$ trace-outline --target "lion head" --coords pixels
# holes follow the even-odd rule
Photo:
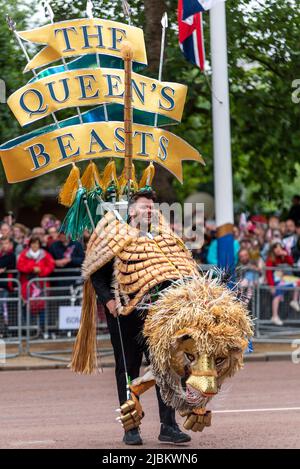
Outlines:
[[[161,293],[159,298],[150,308],[146,319],[143,333],[148,343],[149,348],[152,372],[161,390],[162,397],[165,402],[180,411],[191,411],[196,408],[205,407],[208,401],[217,394],[226,378],[234,375],[243,365],[243,354],[248,344],[248,340],[252,335],[252,322],[248,315],[246,307],[237,297],[234,293],[216,279],[212,280],[205,276],[175,282]]]

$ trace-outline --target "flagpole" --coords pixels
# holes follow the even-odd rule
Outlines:
[[[87,0],[86,9],[87,18],[92,19],[94,18],[94,14],[93,12],[94,6],[92,0]],[[95,55],[98,69],[102,68],[101,67],[100,58],[98,52],[96,51]],[[105,102],[103,106],[104,112],[104,116],[106,123],[108,120],[108,115],[106,103]]]
[[[125,157],[124,162],[125,176],[127,180],[127,198],[128,203],[131,195],[131,185],[133,173],[132,155],[133,151],[132,136],[132,125],[133,121],[132,102],[132,69],[133,51],[131,43],[127,41],[123,41],[121,48],[122,57],[124,61],[124,74],[125,80],[124,103],[124,120],[125,142]]]
[[[234,217],[231,150],[230,114],[229,103],[228,69],[227,56],[226,15],[225,2],[222,1],[214,6],[210,11],[211,62],[212,66],[212,92],[213,114],[214,169],[215,207],[217,231],[218,253],[218,263],[219,267],[233,270],[234,262],[234,251],[233,228]]]
[[[27,63],[29,63],[31,59],[23,42],[18,34],[17,30],[16,29],[16,24],[14,20],[8,15],[6,15],[6,21],[9,29],[14,35],[27,61]],[[60,128],[59,121],[58,121],[54,112],[51,112],[51,115],[57,128]],[[37,73],[34,67],[31,71],[34,77],[37,78]]]
[[[163,65],[164,61],[165,40],[166,36],[166,30],[168,27],[168,16],[166,12],[165,12],[161,20],[162,29],[161,44],[160,60],[159,65],[158,81],[161,82],[162,78]],[[158,121],[158,115],[156,112],[154,122],[154,126],[157,127]]]

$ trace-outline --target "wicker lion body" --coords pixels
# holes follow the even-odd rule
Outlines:
[[[189,252],[181,241],[161,221],[159,235],[151,238],[142,236],[138,230],[120,221],[110,212],[99,223],[90,240],[83,269],[85,279],[81,323],[74,348],[71,366],[74,371],[84,373],[92,373],[97,367],[96,352],[96,296],[90,276],[114,257],[119,267],[115,280],[119,288],[126,293],[127,286],[135,295],[130,299],[131,303],[123,313],[129,314],[134,307],[141,307],[150,288],[167,280],[172,283],[160,293],[158,300],[149,306],[143,332],[148,344],[151,363],[152,378],[135,380],[134,387],[143,384],[142,388],[134,388],[139,395],[143,387],[148,388],[144,381],[156,382],[160,387],[163,400],[180,412],[192,412],[204,408],[207,403],[219,390],[224,380],[242,367],[244,351],[252,334],[252,325],[245,306],[226,286],[208,276],[200,274]],[[153,254],[146,270],[144,257]],[[147,276],[147,272],[151,273],[152,285]],[[116,303],[120,303],[120,298],[116,295]],[[161,274],[170,272],[170,276]],[[140,286],[145,284],[145,290]]]

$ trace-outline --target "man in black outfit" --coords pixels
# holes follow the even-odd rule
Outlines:
[[[105,307],[105,312],[106,316],[115,358],[115,373],[116,377],[119,401],[121,406],[127,400],[126,387],[126,379],[119,332],[118,326],[116,305],[112,288],[113,262],[112,260],[92,275],[92,282],[97,294],[98,299]],[[139,376],[143,353],[149,360],[147,346],[142,336],[142,331],[145,318],[145,313],[134,309],[128,316],[119,315],[119,319],[124,347],[127,371],[131,381]],[[164,403],[160,394],[159,387],[156,385],[156,391],[159,408],[159,413],[161,425],[159,437],[160,441],[176,443],[184,443],[191,440],[190,436],[182,432],[178,426],[175,419],[175,410]],[[129,209],[130,224],[138,229],[145,218],[150,220],[154,205],[155,197],[155,193],[151,191],[137,193],[133,196],[130,202]],[[142,445],[142,440],[139,433],[139,429],[135,428],[125,432],[123,442],[130,445]],[[161,289],[168,285],[160,285]]]

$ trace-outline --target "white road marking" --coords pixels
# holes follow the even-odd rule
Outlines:
[[[236,413],[255,412],[269,412],[288,411],[300,411],[300,407],[284,407],[280,408],[271,408],[243,409],[223,410],[212,410],[213,413]]]
[[[23,441],[19,440],[21,441],[16,441],[12,443],[9,444],[12,446],[24,446],[28,445],[45,444],[54,444],[55,442],[55,440],[39,440],[27,441]]]

